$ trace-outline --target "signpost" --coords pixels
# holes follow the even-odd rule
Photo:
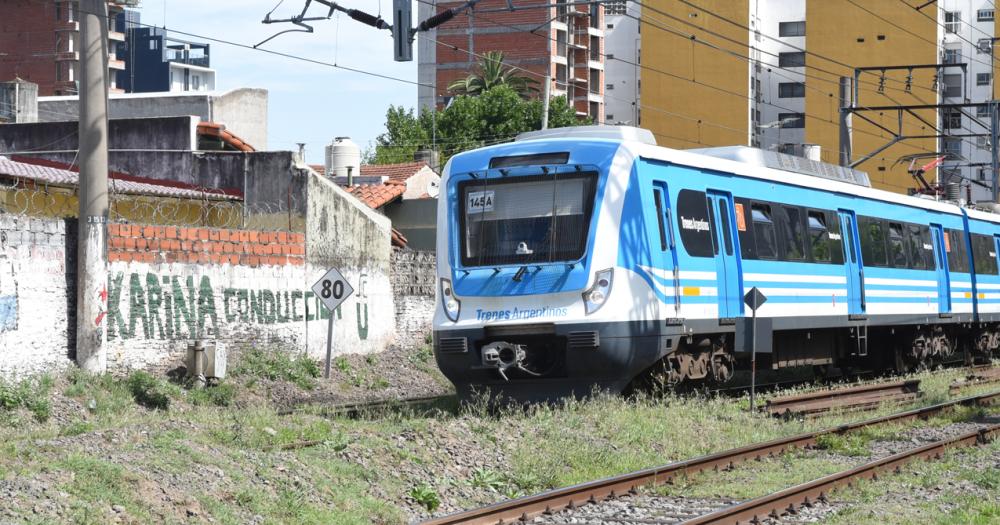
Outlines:
[[[751,339],[751,378],[750,405],[751,413],[755,412],[755,395],[756,373],[757,328],[757,309],[765,303],[768,298],[756,287],[754,287],[744,295],[744,302],[752,310]]]
[[[325,363],[325,378],[329,378],[331,369],[334,318],[335,309],[347,299],[354,292],[353,288],[343,276],[337,268],[331,268],[312,286],[312,290],[330,312],[328,331],[327,347]]]

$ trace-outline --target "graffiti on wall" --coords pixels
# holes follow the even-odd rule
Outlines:
[[[4,296],[0,296],[0,332],[17,330],[17,325],[18,303],[16,295],[8,295]]]
[[[282,290],[226,287],[219,289],[214,287],[209,276],[174,276],[151,273],[128,273],[120,272],[109,277],[107,317],[109,340],[138,338],[175,340],[210,337],[219,333],[220,327],[233,324],[274,325],[329,319],[330,313],[311,290],[304,291],[296,289]],[[368,335],[368,316],[367,295],[361,292],[356,300],[358,337],[363,341]],[[342,319],[343,315],[339,307],[335,311],[336,319]],[[361,289],[367,280],[362,276]]]

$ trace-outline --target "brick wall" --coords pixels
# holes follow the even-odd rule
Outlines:
[[[300,233],[235,230],[211,228],[191,228],[166,226],[123,225],[113,224],[109,226],[108,237],[109,249],[108,256],[109,262],[175,263],[202,264],[236,264],[254,267],[268,265],[275,266],[304,264],[305,250],[305,235]]]
[[[407,345],[422,344],[424,336],[431,330],[435,306],[436,280],[436,253],[430,252],[395,250],[392,259],[392,286],[395,303],[397,343]]]
[[[72,338],[68,313],[74,303],[72,279],[73,265],[67,254],[66,222],[61,220],[30,218],[0,214],[0,376],[18,376],[65,367],[71,364]],[[75,238],[71,235],[70,242],[75,242]]]

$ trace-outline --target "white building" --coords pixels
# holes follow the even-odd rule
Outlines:
[[[640,76],[641,69],[638,65],[641,59],[640,45],[641,17],[641,4],[624,0],[615,0],[605,3],[605,10],[605,120],[606,124],[640,125]]]
[[[967,73],[963,75],[959,68],[945,70],[940,86],[943,103],[984,102],[992,99],[993,87],[991,46],[994,32],[994,2],[985,0],[940,0],[938,4],[939,28],[938,42],[942,42],[939,52],[939,63],[967,63]],[[956,157],[945,162],[939,172],[942,183],[956,182],[972,190],[963,191],[963,198],[971,194],[971,201],[991,200],[991,155],[989,137],[953,138],[941,139],[940,150]],[[987,107],[967,110],[964,114],[956,110],[942,110],[939,121],[942,131],[957,134],[989,133],[990,117]]]
[[[750,6],[751,40],[752,59],[749,91],[752,95],[752,146],[789,153],[800,153],[794,148],[805,141],[805,106],[806,86],[805,67],[806,31],[806,0],[751,0]]]

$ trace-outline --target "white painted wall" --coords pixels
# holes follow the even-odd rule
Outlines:
[[[793,46],[805,49],[809,30],[808,23],[806,29],[806,37],[779,37],[779,23],[784,22],[804,21],[806,17],[806,0],[750,0],[751,20],[758,33],[750,35],[751,43],[755,48],[752,52],[760,64],[759,68],[751,67],[752,94],[758,80],[760,85],[760,95],[757,102],[751,102],[751,111],[760,111],[759,120],[751,113],[751,120],[758,120],[757,125],[764,126],[778,121],[781,113],[805,112],[805,98],[779,98],[779,83],[806,82],[805,74],[806,68],[794,68],[778,69],[778,53],[797,51]],[[800,144],[805,141],[805,128],[759,127],[759,146],[763,149],[775,149],[781,144]]]

